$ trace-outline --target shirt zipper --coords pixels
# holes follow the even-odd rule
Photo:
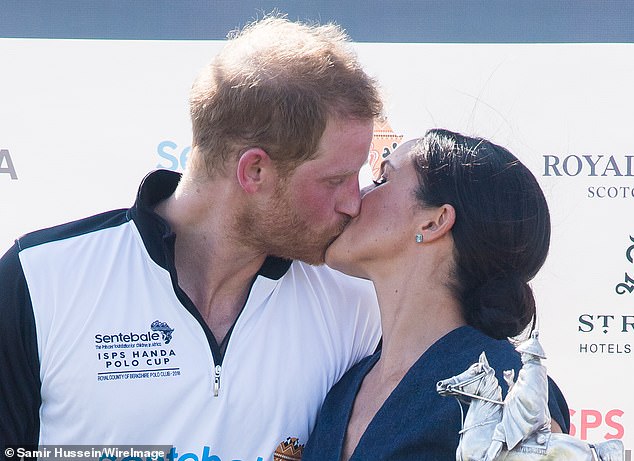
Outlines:
[[[221,380],[222,364],[228,350],[229,343],[233,334],[234,330],[248,303],[251,296],[251,291],[258,277],[257,273],[252,280],[249,289],[249,293],[241,310],[226,335],[219,344],[212,333],[211,337],[213,338],[213,344],[210,340],[210,344],[214,366],[213,389],[213,396],[218,398],[221,385]],[[205,323],[203,328],[209,328]]]
[[[152,210],[146,210],[153,216],[163,231],[162,244],[164,263],[159,265],[169,271],[174,292],[183,306],[199,323],[208,341],[213,361],[211,365],[214,367],[213,390],[215,398],[219,396],[222,364],[227,348],[222,352],[211,331],[198,310],[191,300],[178,284],[175,265],[174,244],[176,236],[170,229],[168,224]],[[292,262],[276,258],[271,259],[267,258],[260,269],[253,277],[247,298],[229,333],[230,334],[241,316],[251,296],[251,291],[257,278],[261,275],[273,280],[278,280],[286,273]],[[143,208],[140,201],[135,207]],[[144,246],[146,245],[144,238]]]
[[[175,269],[172,265],[170,272],[173,288],[177,297],[181,302],[184,308],[196,319],[203,330],[207,339],[212,357],[212,361],[211,365],[214,367],[213,384],[213,396],[218,398],[220,389],[220,379],[222,368],[222,364],[225,354],[221,352],[220,347],[213,334],[197,309],[191,300],[187,295],[180,287],[176,281],[177,279]],[[173,254],[167,250],[174,247],[172,242],[172,245],[164,245],[164,253],[167,260],[172,261],[174,260]],[[175,238],[171,235],[163,238]],[[242,312],[242,310],[236,319],[236,323]],[[255,281],[256,276],[252,282],[252,286]],[[233,330],[233,325],[229,334]]]
[[[219,364],[215,366],[214,377],[214,386],[213,384],[214,392],[214,396],[218,398],[220,387],[220,377],[222,368],[220,364]]]

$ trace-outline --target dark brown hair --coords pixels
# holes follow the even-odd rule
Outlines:
[[[506,149],[483,139],[466,136],[446,130],[435,129],[427,132],[415,148],[414,161],[420,183],[415,195],[422,206],[452,205],[457,213],[452,233],[455,246],[453,279],[450,284],[461,304],[467,323],[496,338],[513,337],[524,331],[535,315],[535,302],[532,290],[528,283],[536,274],[545,261],[549,248],[551,230],[549,210],[543,192],[531,171]]]

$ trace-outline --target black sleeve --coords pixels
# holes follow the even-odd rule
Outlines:
[[[39,410],[41,403],[39,368],[39,360],[35,322],[29,291],[18,254],[17,243],[0,259],[0,445],[20,445],[37,446],[39,435]],[[0,459],[4,459],[4,448],[0,453]]]

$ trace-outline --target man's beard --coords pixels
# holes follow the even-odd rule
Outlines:
[[[335,227],[317,230],[298,213],[298,208],[302,205],[294,203],[289,192],[283,183],[276,188],[273,200],[263,208],[251,207],[236,215],[236,234],[242,238],[243,243],[263,252],[267,255],[289,259],[300,260],[313,265],[320,265],[324,263],[326,250],[331,243],[344,229],[350,218],[342,216],[340,224]]]

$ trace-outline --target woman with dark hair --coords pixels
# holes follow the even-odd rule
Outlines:
[[[345,273],[374,281],[381,311],[383,335],[382,348],[349,371],[329,393],[304,453],[303,461],[432,460],[455,460],[461,426],[461,410],[454,400],[437,395],[436,382],[464,371],[484,350],[503,390],[507,389],[502,370],[521,370],[522,363],[509,338],[531,331],[536,314],[534,296],[528,283],[543,265],[549,249],[550,221],[546,200],[533,174],[511,152],[484,139],[468,137],[445,130],[430,130],[423,138],[404,143],[382,164],[380,179],[363,191],[361,211],[327,250],[326,263]],[[569,415],[566,402],[556,385],[549,379],[549,407],[554,432],[569,429]]]

